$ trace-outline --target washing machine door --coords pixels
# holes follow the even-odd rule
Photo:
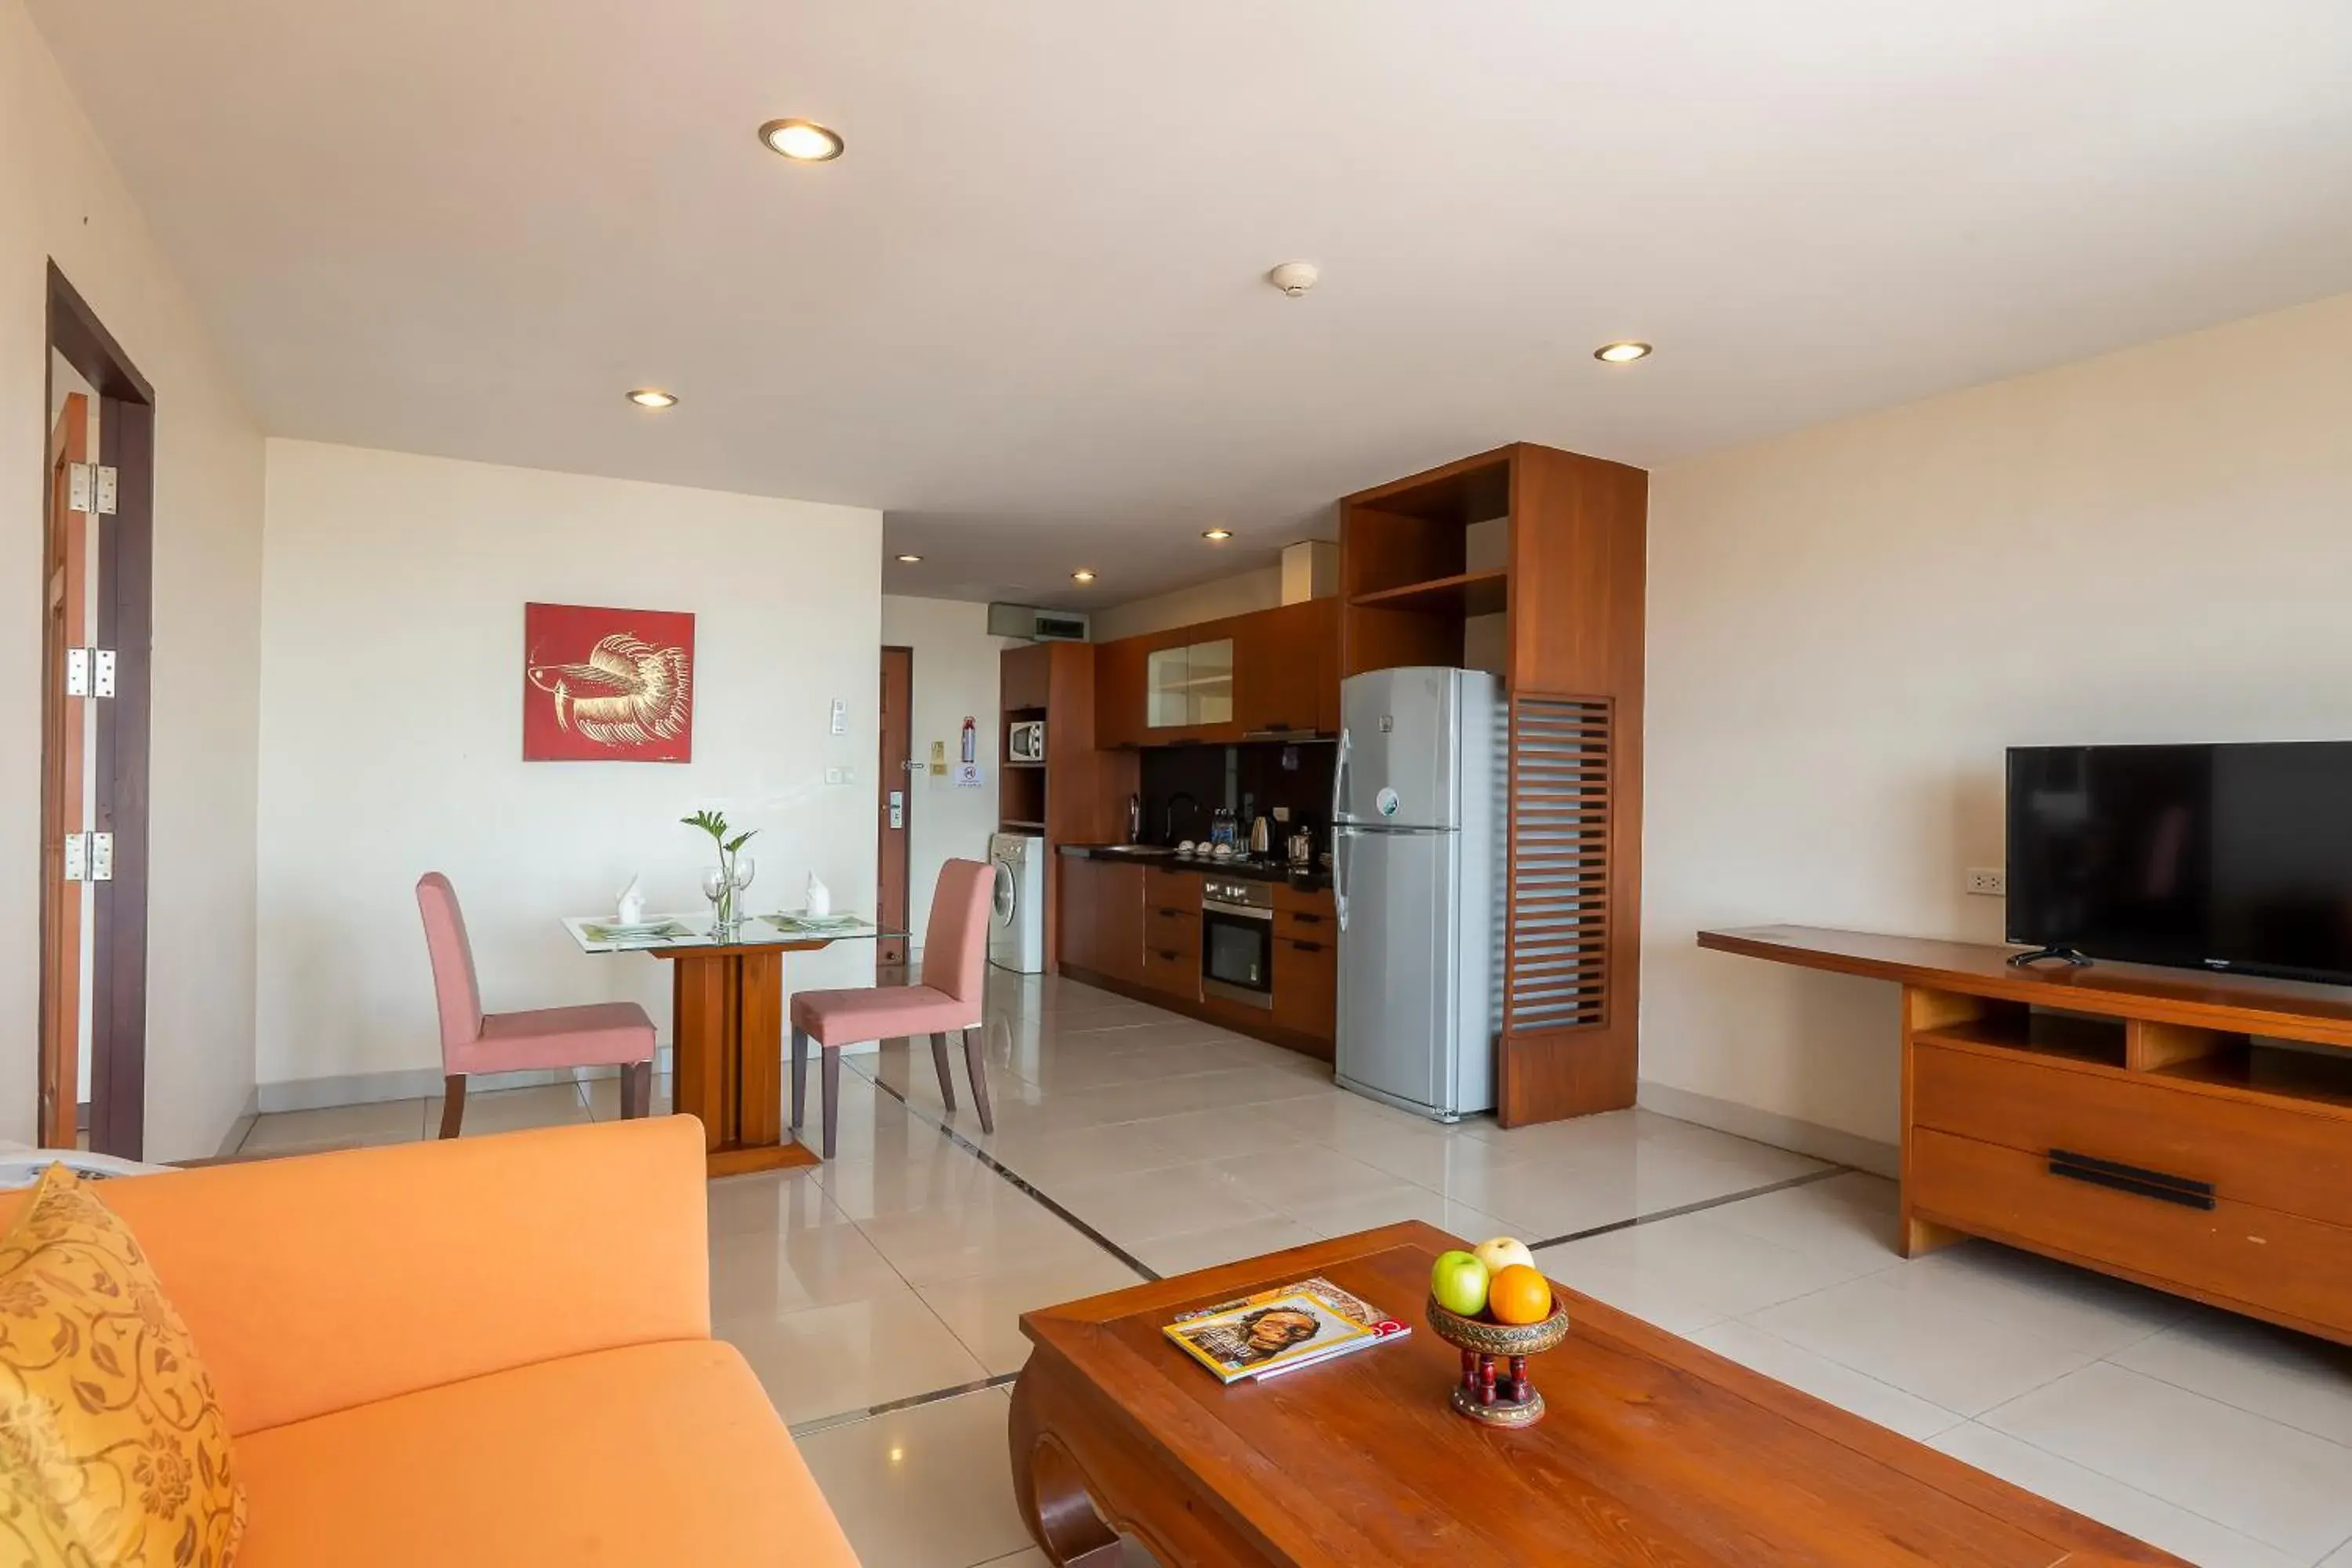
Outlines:
[[[1018,884],[1012,866],[1002,858],[994,860],[994,884],[992,900],[994,924],[1001,931],[1012,931],[1018,913]]]

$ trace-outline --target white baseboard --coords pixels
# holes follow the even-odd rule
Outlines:
[[[1637,1103],[1643,1109],[1732,1134],[1894,1179],[1899,1176],[1900,1162],[1898,1146],[1736,1102],[1644,1079],[1638,1086]]]

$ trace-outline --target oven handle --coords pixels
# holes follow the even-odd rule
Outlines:
[[[1204,899],[1201,907],[1203,914],[1212,913],[1270,923],[1275,920],[1272,909],[1226,903]]]

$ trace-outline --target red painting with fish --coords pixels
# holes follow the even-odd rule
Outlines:
[[[525,605],[523,754],[524,761],[621,761],[684,763],[691,760],[694,622],[693,614],[531,603]]]

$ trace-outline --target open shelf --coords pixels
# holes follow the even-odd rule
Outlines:
[[[1459,574],[1356,595],[1349,602],[1357,607],[1466,616],[1481,616],[1501,613],[1507,607],[1508,569],[1498,568]]]
[[[2249,1042],[2155,1070],[2150,1077],[2179,1082],[2234,1089],[2292,1101],[2315,1102],[2352,1110],[2352,1053],[2328,1049],[2298,1049]]]
[[[1006,818],[1000,821],[1000,830],[1033,831],[1043,832],[1045,825],[1042,820],[1028,820]]]
[[[2126,1030],[2122,1019],[1999,1005],[1984,1018],[1920,1032],[1916,1038],[1933,1043],[1986,1046],[2029,1054],[2124,1068],[2126,1058]]]

